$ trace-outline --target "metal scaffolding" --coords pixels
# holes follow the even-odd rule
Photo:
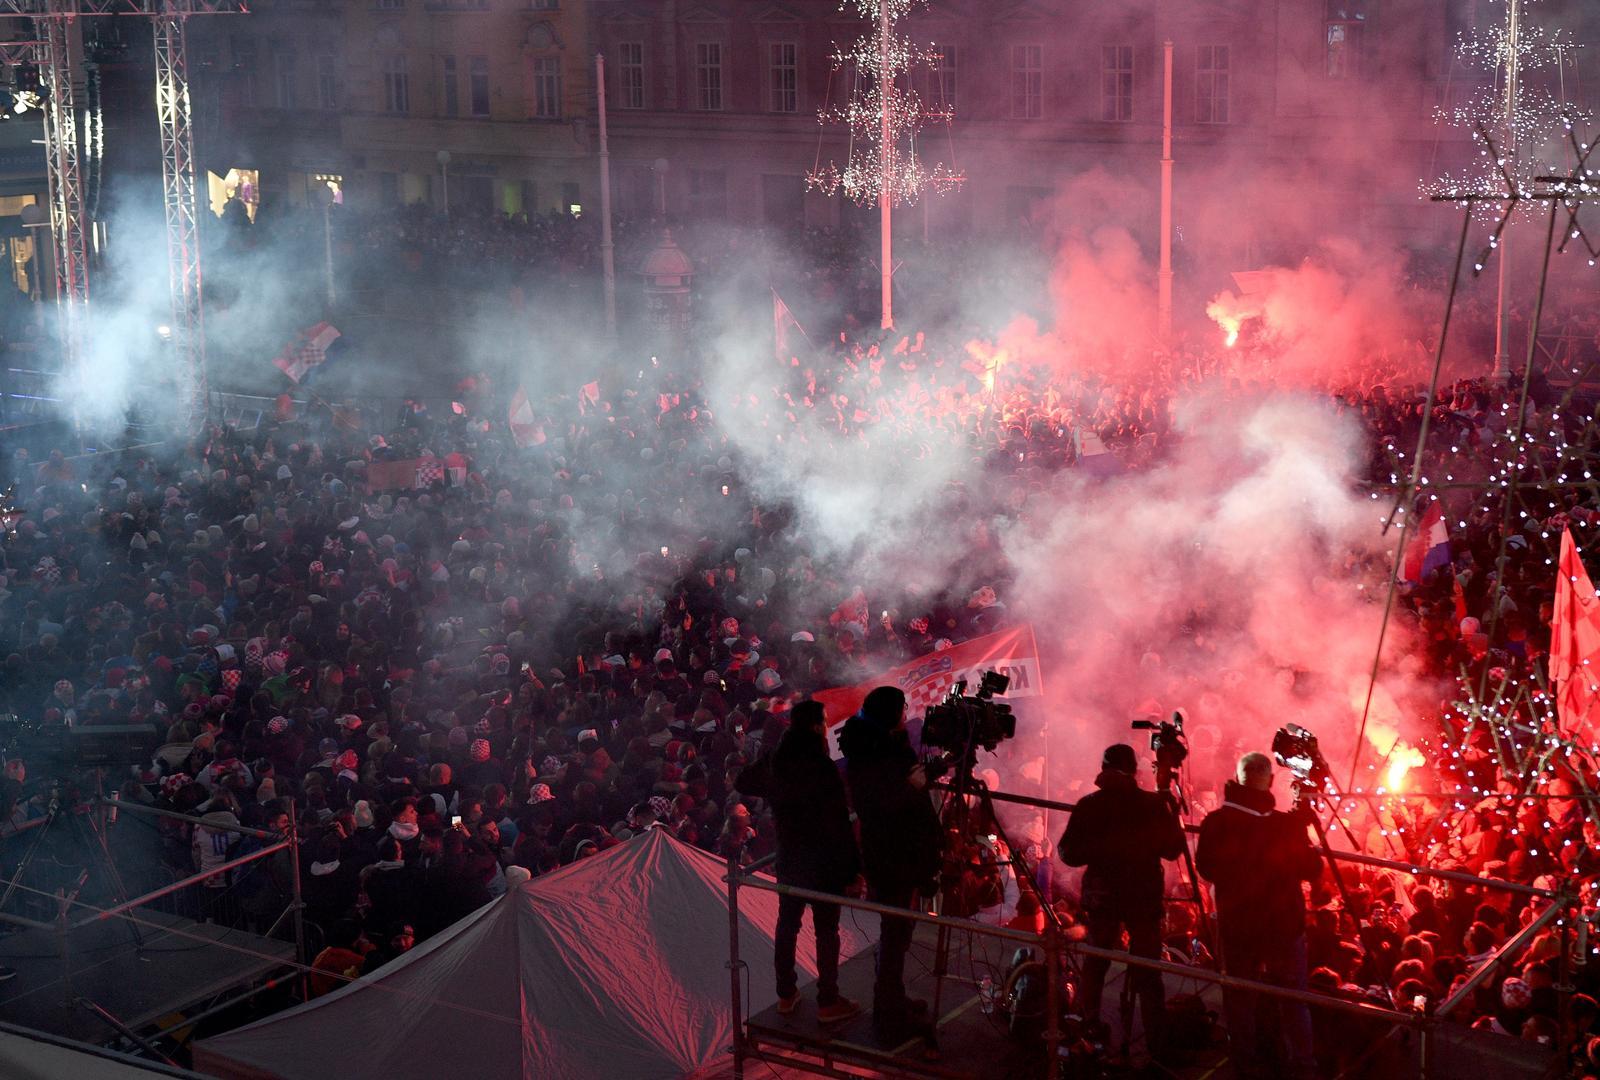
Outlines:
[[[161,140],[170,291],[172,344],[180,397],[189,433],[200,430],[207,416],[209,399],[206,372],[198,212],[185,37],[186,3],[182,0],[164,0],[162,13],[154,19],[156,95]]]
[[[44,128],[53,248],[55,253],[63,370],[70,377],[78,370],[83,334],[84,309],[89,299],[89,268],[74,79],[76,51],[72,42],[76,19],[88,16],[139,16],[153,20],[156,94],[162,151],[173,353],[179,396],[190,433],[202,427],[208,411],[198,207],[184,25],[191,15],[248,13],[246,0],[0,0],[0,19],[32,18],[40,40],[32,46],[46,98]]]

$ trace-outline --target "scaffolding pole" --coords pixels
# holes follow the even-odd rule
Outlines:
[[[185,22],[189,12],[186,0],[162,0],[162,8],[153,20],[157,105],[162,155],[171,314],[171,343],[180,403],[189,435],[199,431],[207,419],[209,398],[206,370],[200,243],[190,99],[186,59]]]

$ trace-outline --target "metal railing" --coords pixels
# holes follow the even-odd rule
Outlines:
[[[1033,946],[1043,951],[1047,988],[1046,1026],[1043,1035],[1048,1079],[1058,1076],[1063,1033],[1060,1026],[1061,954],[1098,959],[1211,984],[1226,990],[1252,993],[1417,1032],[1420,1075],[1427,1080],[1431,1066],[1429,1042],[1439,1027],[1509,958],[1523,949],[1554,922],[1562,933],[1557,986],[1562,993],[1562,1027],[1565,1032],[1570,997],[1571,960],[1568,936],[1574,921],[1564,916],[1573,909],[1576,894],[1569,888],[1552,890],[1380,858],[1353,852],[1329,851],[1335,859],[1421,877],[1432,877],[1552,901],[1527,925],[1484,960],[1444,1000],[1426,1011],[1401,1011],[1196,967],[1151,959],[1067,939],[1050,923],[1037,933],[885,905],[873,901],[786,885],[756,873],[773,857],[742,867],[733,857],[727,860],[731,1000],[733,1011],[735,1077],[742,1077],[745,1058],[762,1058],[746,1031],[739,973],[739,889],[750,888],[807,901],[830,903],[852,909]],[[990,793],[994,800],[1071,813],[1073,804],[995,791]],[[804,1068],[802,1062],[786,1058],[786,1063]],[[1199,827],[1185,826],[1191,834]]]

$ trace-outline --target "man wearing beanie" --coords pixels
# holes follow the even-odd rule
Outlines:
[[[846,762],[846,780],[860,826],[862,864],[872,900],[892,907],[912,908],[917,894],[931,896],[942,861],[942,827],[926,791],[927,777],[911,746],[905,727],[906,695],[895,686],[879,686],[867,695],[860,712],[845,722],[838,741]],[[874,1024],[891,1039],[919,1035],[931,1043],[933,1031],[925,1016],[926,1004],[907,999],[904,986],[904,962],[916,926],[912,920],[886,916],[882,917],[873,1010]]]
[[[1267,981],[1301,990],[1307,987],[1306,911],[1301,882],[1317,880],[1321,873],[1320,855],[1307,834],[1308,819],[1303,811],[1281,812],[1274,809],[1271,760],[1263,753],[1247,753],[1237,763],[1236,778],[1225,785],[1223,805],[1203,820],[1195,855],[1198,872],[1214,885],[1224,971],[1237,977]],[[1233,1061],[1240,1076],[1308,1077],[1316,1073],[1311,1015],[1304,1003],[1276,1000],[1277,1030],[1275,1053],[1264,1054],[1256,1036],[1259,1001],[1256,995],[1230,989],[1223,994]]]
[[[1160,960],[1164,888],[1163,860],[1174,860],[1183,854],[1185,842],[1179,820],[1164,795],[1137,786],[1138,762],[1132,746],[1117,743],[1105,749],[1094,791],[1078,802],[1057,847],[1065,865],[1086,868],[1082,886],[1082,900],[1091,944],[1103,949],[1117,949],[1126,926],[1130,954]],[[1147,1050],[1159,1056],[1164,1015],[1164,989],[1160,973],[1151,969],[1130,968],[1130,978],[1139,997]],[[1088,957],[1084,964],[1084,1015],[1091,1023],[1098,1022],[1108,960]]]

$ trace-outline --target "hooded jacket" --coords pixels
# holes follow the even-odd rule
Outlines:
[[[942,828],[928,795],[911,784],[909,774],[918,762],[904,729],[891,730],[872,718],[859,714],[846,721],[838,741],[846,762],[846,780],[860,827],[862,865],[869,883],[880,892],[918,888],[929,884],[936,879],[942,863]]]
[[[1139,788],[1135,775],[1107,768],[1095,780],[1097,790],[1078,801],[1057,848],[1065,865],[1086,867],[1081,891],[1086,912],[1115,915],[1125,920],[1159,918],[1163,910],[1164,876],[1161,861],[1181,857],[1185,843],[1179,820],[1163,794]]]
[[[740,793],[766,798],[772,803],[777,833],[776,876],[780,882],[810,889],[841,893],[856,877],[860,864],[843,781],[822,736],[792,727],[783,734],[773,754],[766,755],[741,773],[737,786]]]
[[[1272,794],[1231,781],[1226,784],[1224,804],[1202,822],[1196,854],[1197,871],[1214,885],[1220,929],[1225,939],[1243,934],[1265,944],[1289,943],[1305,933],[1305,904],[1300,882],[1314,880],[1321,874],[1320,856],[1308,839],[1304,821],[1295,814],[1275,811]]]

